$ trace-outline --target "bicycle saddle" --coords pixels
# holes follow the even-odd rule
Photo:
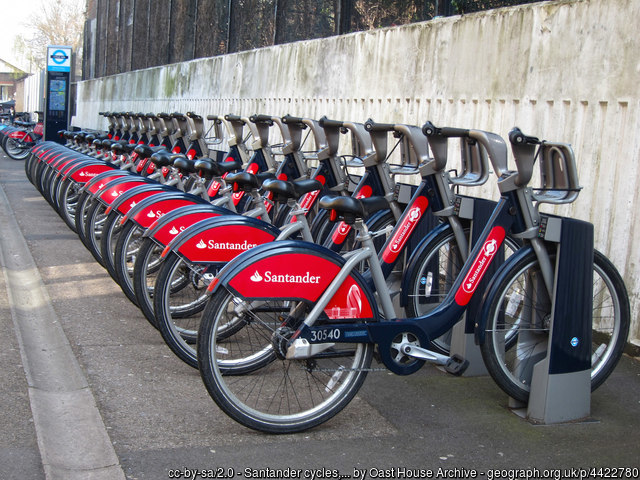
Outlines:
[[[137,145],[134,151],[139,157],[144,158],[150,158],[153,154],[166,149],[166,147],[162,146],[151,147],[147,145],[141,144],[142,145]]]
[[[162,150],[155,153],[150,157],[151,161],[159,167],[167,166],[171,164],[171,160],[172,154],[166,150]]]
[[[195,166],[196,170],[200,171],[205,178],[210,178],[214,176],[221,176],[226,173],[238,170],[241,166],[241,162],[235,160],[224,162],[217,162],[209,158],[202,158],[197,160],[196,161]]]
[[[293,181],[287,181],[275,179],[266,179],[262,185],[265,190],[272,192],[275,195],[273,200],[281,202],[291,198],[299,198],[303,195],[311,191],[322,189],[322,185],[318,180],[309,179]]]
[[[323,196],[319,203],[320,208],[330,211],[330,217],[331,221],[336,221],[342,217],[346,223],[351,224],[358,218],[363,219],[380,210],[384,210],[389,208],[388,200],[381,196],[375,196],[368,198],[357,199],[353,197],[339,196]]]
[[[111,145],[111,150],[117,154],[129,153],[133,152],[136,146],[135,144],[124,143],[120,143],[118,142]]]
[[[174,155],[172,158],[172,165],[176,168],[180,170],[184,174],[193,173],[196,171],[195,166],[195,161],[191,160],[180,154],[179,156]]]
[[[264,181],[270,178],[274,178],[273,174],[269,172],[263,172],[255,175],[247,172],[238,172],[227,175],[226,179],[227,183],[232,183],[234,192],[243,191],[248,192],[259,187]]]

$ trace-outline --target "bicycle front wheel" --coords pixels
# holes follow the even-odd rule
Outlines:
[[[434,237],[429,243],[412,261],[413,266],[409,272],[406,294],[406,308],[408,317],[418,317],[426,315],[440,305],[443,299],[448,295],[460,272],[464,263],[463,256],[459,248],[454,234],[451,228],[447,228]],[[451,330],[431,342],[430,349],[448,355],[450,350],[452,332]],[[518,243],[513,239],[507,236],[498,256],[502,262],[514,253],[519,247]],[[465,229],[465,236],[469,239],[469,229]]]
[[[495,290],[496,294],[490,299],[489,314],[486,329],[486,338],[481,350],[487,369],[498,385],[511,397],[522,402],[528,401],[534,365],[546,356],[551,314],[551,301],[541,276],[539,264],[534,253],[530,252],[511,267],[510,274],[504,276]],[[591,386],[592,391],[602,384],[614,369],[622,354],[630,327],[630,313],[628,296],[622,279],[613,265],[602,253],[595,251],[593,267],[593,304],[592,327]]]
[[[198,358],[201,375],[210,395],[222,410],[241,424],[256,430],[271,433],[291,433],[306,430],[328,420],[344,408],[357,393],[367,375],[372,360],[373,344],[336,344],[311,358],[291,360],[285,359],[282,349],[296,324],[312,307],[308,304],[280,299],[254,301],[236,297],[224,288],[218,288],[208,303],[204,312],[198,339]]]

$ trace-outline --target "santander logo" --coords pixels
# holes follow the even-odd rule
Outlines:
[[[402,228],[394,238],[390,246],[390,250],[395,253],[396,253],[401,249],[405,242],[405,239],[408,233],[413,230],[416,224],[422,216],[422,212],[420,207],[415,207],[410,210],[405,223]]]
[[[470,300],[487,270],[492,260],[499,248],[506,235],[505,229],[497,225],[491,231],[484,243],[472,266],[458,291],[456,292],[455,299],[458,304],[462,306],[466,305]]]
[[[490,260],[495,254],[497,250],[497,241],[494,239],[489,239],[484,245],[480,256],[476,260],[473,267],[463,284],[463,290],[468,293],[473,293],[477,285],[478,281],[482,276],[488,265]]]
[[[201,238],[195,247],[202,250],[204,249],[227,250],[236,250],[245,251],[258,245],[255,243],[251,243],[246,240],[240,242],[222,241],[217,241],[212,239],[205,242]]]
[[[249,278],[254,282],[260,282],[264,279],[263,278],[257,271]]]
[[[317,275],[311,275],[308,271],[304,274],[293,275],[289,274],[276,274],[266,270],[262,275],[256,270],[254,274],[250,278],[251,281],[258,283],[265,282],[263,283],[305,284],[318,284],[321,276]]]
[[[423,196],[419,196],[414,202],[408,213],[404,218],[401,225],[395,229],[395,232],[384,251],[382,255],[383,262],[390,263],[396,260],[400,252],[403,248],[421,219],[428,206],[428,202],[427,198]]]

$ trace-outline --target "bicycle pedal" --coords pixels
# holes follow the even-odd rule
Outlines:
[[[469,365],[469,361],[456,354],[452,355],[445,365],[444,368],[447,372],[453,375],[458,376],[462,375]]]

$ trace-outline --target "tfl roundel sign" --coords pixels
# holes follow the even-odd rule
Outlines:
[[[53,46],[47,46],[47,71],[69,72],[71,65],[71,47]]]

